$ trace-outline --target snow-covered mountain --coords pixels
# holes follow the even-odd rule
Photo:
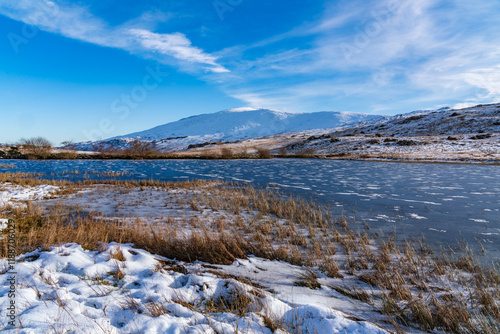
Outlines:
[[[423,110],[397,115],[379,120],[375,119],[360,123],[337,128],[328,133],[298,138],[285,146],[288,154],[297,154],[303,152],[341,158],[405,160],[422,161],[438,161],[496,163],[500,162],[500,103],[496,103],[460,109],[443,108],[436,110]]]
[[[275,110],[247,108],[236,108],[213,113],[193,116],[155,127],[151,129],[108,139],[101,142],[110,143],[119,148],[126,147],[129,142],[136,139],[147,141],[154,141],[158,148],[164,151],[172,151],[185,149],[190,145],[211,142],[220,142],[235,141],[253,138],[258,138],[282,133],[318,129],[334,128],[348,124],[353,124],[369,120],[379,119],[383,117],[378,115],[330,111],[307,113],[291,113]],[[76,145],[79,150],[91,150],[96,142],[86,142]]]
[[[500,133],[500,103],[493,104],[482,104],[472,107],[457,109],[443,108],[436,110],[420,110],[381,119],[376,119],[361,123],[351,127],[348,126],[343,129],[336,129],[334,135],[339,136],[345,135],[366,134],[377,133],[396,136],[432,136],[483,133]]]
[[[356,123],[362,120],[371,119],[379,116],[344,112],[289,113],[281,111],[265,109],[237,108],[210,114],[203,114],[182,119],[178,121],[166,124],[144,131],[115,138],[135,138],[145,140],[161,140],[167,138],[186,137],[202,137],[213,140],[230,141],[268,136],[280,133],[325,128],[331,128],[350,123]]]

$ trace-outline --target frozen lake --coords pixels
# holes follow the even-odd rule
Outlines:
[[[42,172],[45,178],[81,180],[87,171],[120,171],[128,174],[117,179],[152,179],[166,181],[193,179],[220,179],[230,181],[247,182],[252,185],[260,187],[272,186],[304,197],[329,206],[336,215],[345,214],[360,223],[364,221],[370,226],[372,232],[381,231],[386,235],[396,231],[400,238],[416,239],[423,235],[434,248],[456,246],[459,241],[467,241],[477,253],[481,253],[480,242],[487,251],[482,261],[500,260],[500,166],[402,163],[350,161],[309,159],[273,159],[269,160],[161,160],[147,161],[113,160],[102,161],[98,160],[42,161],[24,160],[2,160],[2,163],[14,164],[16,168],[0,168],[0,172]],[[91,174],[86,178],[98,178]],[[67,173],[78,170],[79,174]]]

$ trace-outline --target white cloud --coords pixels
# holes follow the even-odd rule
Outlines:
[[[492,68],[476,69],[459,75],[464,81],[474,86],[483,91],[483,93],[477,92],[478,97],[486,97],[484,98],[493,97],[500,97],[500,65]]]
[[[114,47],[155,59],[161,62],[169,62],[164,56],[172,57],[182,62],[201,65],[207,70],[216,73],[228,72],[227,70],[216,62],[217,58],[192,45],[189,39],[183,33],[160,34],[149,31],[145,27],[153,22],[167,19],[166,14],[150,12],[144,13],[139,18],[116,27],[112,27],[102,20],[94,16],[84,7],[59,3],[46,0],[0,0],[0,14],[36,27],[42,30],[58,34],[67,37],[107,47]],[[157,20],[152,16],[158,16]],[[159,53],[163,57],[158,57]]]
[[[162,54],[168,55],[188,62],[205,64],[213,66],[209,69],[216,73],[222,73],[229,71],[215,62],[217,58],[204,52],[200,49],[192,46],[190,40],[187,39],[185,35],[181,33],[167,34],[161,34],[155,33],[142,29],[130,29],[129,32],[132,36],[136,37],[140,44],[148,51],[156,51]]]
[[[464,101],[470,103],[481,103],[494,102],[500,100],[500,36],[498,32],[500,28],[500,3],[492,0],[471,3],[460,0],[426,0],[418,1],[400,0],[368,1],[355,0],[335,5],[325,10],[325,16],[317,22],[265,40],[264,44],[271,50],[273,43],[280,42],[279,52],[270,52],[252,60],[234,61],[231,68],[235,76],[224,85],[226,92],[253,105],[269,102],[274,108],[280,108],[279,104],[300,106],[309,104],[313,97],[319,100],[332,101],[352,98],[365,99],[367,105],[389,105],[391,100],[403,105],[406,100],[410,109],[412,104],[442,105],[444,101]],[[248,46],[226,50],[225,58],[244,59]],[[300,48],[301,44],[287,50],[282,47],[288,39],[307,38],[308,49]],[[346,54],[342,46],[351,46],[351,53]],[[258,42],[253,45],[257,49],[263,44]]]

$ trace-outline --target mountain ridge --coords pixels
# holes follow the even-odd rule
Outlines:
[[[243,110],[239,109],[228,109],[214,113],[195,115],[172,122],[160,125],[149,129],[111,138],[116,139],[131,138],[145,140],[161,140],[167,138],[185,136],[214,136],[221,140],[227,141],[261,137],[280,133],[325,128],[331,128],[353,122],[380,117],[379,115],[375,115],[337,111],[326,111],[306,113],[293,113],[263,108],[255,109],[246,108]]]
[[[383,120],[384,116],[364,113],[358,113],[342,111],[327,111],[294,113],[277,110],[261,108],[250,108],[249,107],[228,109],[213,113],[194,115],[148,129],[99,141],[77,143],[78,150],[92,150],[96,143],[112,143],[115,148],[126,148],[129,142],[134,140],[153,141],[160,150],[165,152],[183,150],[194,144],[199,144],[208,142],[233,141],[264,137],[283,133],[322,129],[330,129],[352,123],[356,124],[363,121],[379,119]]]

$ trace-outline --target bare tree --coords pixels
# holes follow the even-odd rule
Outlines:
[[[232,150],[229,148],[225,147],[221,149],[221,155],[224,159],[228,159],[232,158],[234,154]]]
[[[26,153],[31,155],[40,156],[44,156],[49,154],[52,148],[52,143],[48,140],[42,137],[35,137],[31,138],[20,138],[19,144]]]
[[[272,158],[272,155],[269,149],[263,148],[257,148],[257,153],[259,157],[259,158],[264,159],[268,159]]]
[[[153,142],[136,139],[129,144],[129,148],[125,151],[127,155],[138,156],[145,156],[159,153],[156,148],[156,144]]]

